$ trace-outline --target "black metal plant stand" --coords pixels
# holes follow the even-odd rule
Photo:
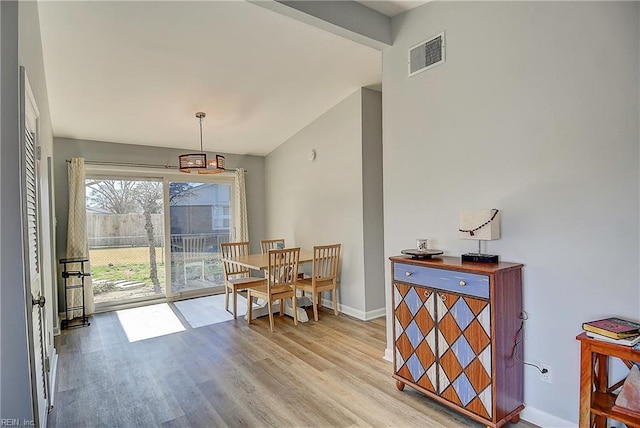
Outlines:
[[[59,263],[63,265],[63,271],[62,273],[64,292],[65,319],[61,321],[61,328],[64,329],[75,327],[90,326],[85,310],[85,294],[84,290],[85,278],[91,274],[85,272],[85,263],[88,262],[89,258],[66,258],[59,260]],[[82,294],[82,302],[81,306],[68,306],[68,292],[76,289],[80,289]],[[76,310],[82,310],[82,317],[69,318],[69,312],[78,311]],[[75,271],[68,271],[68,265],[75,263],[80,264],[80,269]],[[70,285],[68,283],[68,278],[78,278],[81,280],[80,284]]]

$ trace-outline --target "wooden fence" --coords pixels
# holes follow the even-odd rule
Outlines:
[[[87,223],[89,249],[135,247],[148,247],[147,233],[144,227],[145,219],[143,214],[101,214],[87,213]],[[229,229],[220,229],[218,230],[209,230],[198,233],[180,234],[173,234],[171,240],[173,247],[173,251],[181,251],[180,242],[183,236],[204,236],[206,241],[205,246],[208,252],[218,252],[220,242],[229,242]],[[151,216],[154,227],[155,247],[165,247],[163,219],[162,214],[152,214]]]
[[[148,246],[147,232],[144,227],[145,223],[144,214],[140,213],[124,214],[101,214],[87,213],[87,227],[89,249],[102,248],[129,247]],[[163,218],[162,214],[151,214],[154,231],[156,246],[164,246],[164,231]]]

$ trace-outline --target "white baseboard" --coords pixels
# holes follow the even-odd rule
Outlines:
[[[49,376],[50,386],[50,405],[51,409],[54,405],[54,403],[57,381],[58,356],[58,354],[54,347],[53,350],[53,355],[50,356],[50,372]]]
[[[379,318],[386,316],[386,309],[384,308],[379,308],[379,309],[368,311],[365,313],[366,317],[365,320],[371,320]]]
[[[389,362],[393,362],[393,352],[391,349],[387,348],[385,350],[385,355],[384,353],[383,359],[389,361]]]
[[[386,316],[386,308],[381,308],[370,311],[363,311],[338,303],[338,311],[345,314],[364,321],[367,321],[375,319]],[[330,300],[322,298],[321,301],[321,306],[331,309],[333,308],[333,302]]]
[[[520,415],[522,419],[541,427],[566,428],[577,428],[578,424],[562,419],[550,414],[532,407],[525,407],[525,408]]]
[[[53,327],[53,335],[56,336],[60,335],[61,333],[61,325],[62,313],[58,313],[57,319],[55,320],[55,324]]]

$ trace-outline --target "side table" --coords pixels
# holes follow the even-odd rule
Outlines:
[[[617,411],[613,408],[617,395],[613,392],[622,386],[624,379],[609,387],[608,370],[609,358],[619,358],[629,369],[634,362],[640,362],[640,352],[633,347],[615,344],[591,338],[583,332],[576,337],[581,343],[580,382],[580,403],[579,428],[607,428],[607,418],[619,421],[630,427],[640,427],[640,418]]]

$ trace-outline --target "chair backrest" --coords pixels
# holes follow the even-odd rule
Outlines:
[[[249,241],[243,242],[234,242],[220,243],[220,255],[222,259],[240,256],[244,256],[249,254]],[[223,261],[223,264],[225,279],[229,279],[230,276],[235,276],[237,277],[249,275],[250,270],[247,268],[234,263]]]
[[[201,259],[205,257],[206,249],[206,236],[182,236],[182,252],[184,260],[193,259]]]
[[[179,252],[182,251],[182,235],[171,235],[171,250],[175,252]]]
[[[299,264],[300,247],[295,248],[277,249],[268,250],[269,265],[267,274],[268,280],[268,288],[269,294],[289,288],[296,282]]]
[[[278,238],[280,239],[275,239],[261,240],[261,253],[266,254],[267,254],[269,250],[274,249],[284,249],[285,247],[285,239],[283,238]]]
[[[314,254],[312,266],[312,279],[317,282],[319,281],[336,280],[339,265],[341,244],[331,244],[333,245],[314,246]]]

